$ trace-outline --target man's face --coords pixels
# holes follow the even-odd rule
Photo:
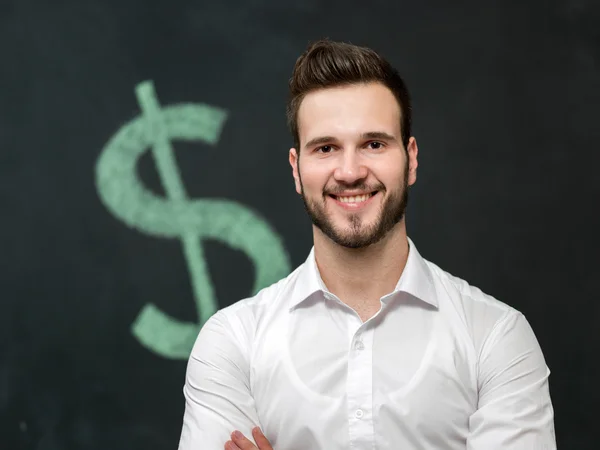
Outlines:
[[[406,152],[402,143],[400,125],[400,108],[391,91],[380,83],[372,83],[324,89],[310,93],[303,99],[298,114],[300,149],[290,149],[290,163],[293,169],[297,192],[302,195],[305,207],[315,226],[336,243],[347,248],[361,248],[378,242],[403,218],[408,198],[408,186],[416,182],[416,141],[412,137]]]

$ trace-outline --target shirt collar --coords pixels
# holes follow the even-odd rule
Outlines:
[[[427,266],[426,261],[422,258],[412,240],[407,237],[409,245],[409,254],[405,267],[393,293],[385,297],[382,301],[387,302],[394,298],[396,293],[401,292],[405,292],[420,300],[425,302],[437,308],[438,302],[435,292],[435,288],[430,268]],[[328,292],[323,282],[316,264],[313,246],[305,262],[301,267],[289,300],[289,308],[292,309],[312,296],[316,293],[324,293]]]

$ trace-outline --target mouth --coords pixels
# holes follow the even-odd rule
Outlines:
[[[370,203],[370,200],[380,192],[378,191],[374,191],[369,193],[362,193],[358,195],[337,195],[329,194],[329,198],[330,197],[337,202],[336,203],[347,209],[351,209],[354,210],[362,207]]]

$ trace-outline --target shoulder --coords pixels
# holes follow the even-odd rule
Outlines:
[[[242,299],[230,305],[219,310],[219,312],[231,319],[242,319],[250,315],[255,316],[266,309],[276,308],[284,302],[288,294],[293,288],[298,275],[304,264],[302,264],[287,276],[269,285],[262,288],[253,295]]]
[[[526,321],[522,313],[514,307],[477,287],[467,281],[444,270],[435,264],[426,260],[427,265],[431,271],[433,281],[436,289],[440,310],[449,315],[452,320],[467,333],[472,342],[477,354],[481,351],[484,344],[500,327],[515,321]]]
[[[248,342],[253,336],[256,329],[264,318],[268,316],[270,312],[279,310],[285,307],[286,302],[294,286],[299,273],[304,264],[302,264],[287,276],[269,285],[262,288],[254,294],[248,297],[241,299],[230,305],[219,309],[207,322],[204,326],[209,326],[211,322],[217,322],[226,323],[237,336],[236,337],[243,342]]]

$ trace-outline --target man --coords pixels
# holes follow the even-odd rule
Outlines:
[[[533,331],[521,313],[422,258],[406,233],[405,216],[409,187],[416,183],[418,147],[411,133],[411,110],[408,92],[398,73],[373,50],[342,43],[321,41],[314,44],[297,60],[291,80],[288,118],[295,144],[288,154],[297,193],[301,195],[313,225],[314,246],[305,262],[286,278],[250,297],[218,311],[202,328],[190,357],[184,390],[186,407],[179,450],[240,449],[244,450],[371,449],[517,450],[556,449],[553,413],[548,384],[549,371]]]

